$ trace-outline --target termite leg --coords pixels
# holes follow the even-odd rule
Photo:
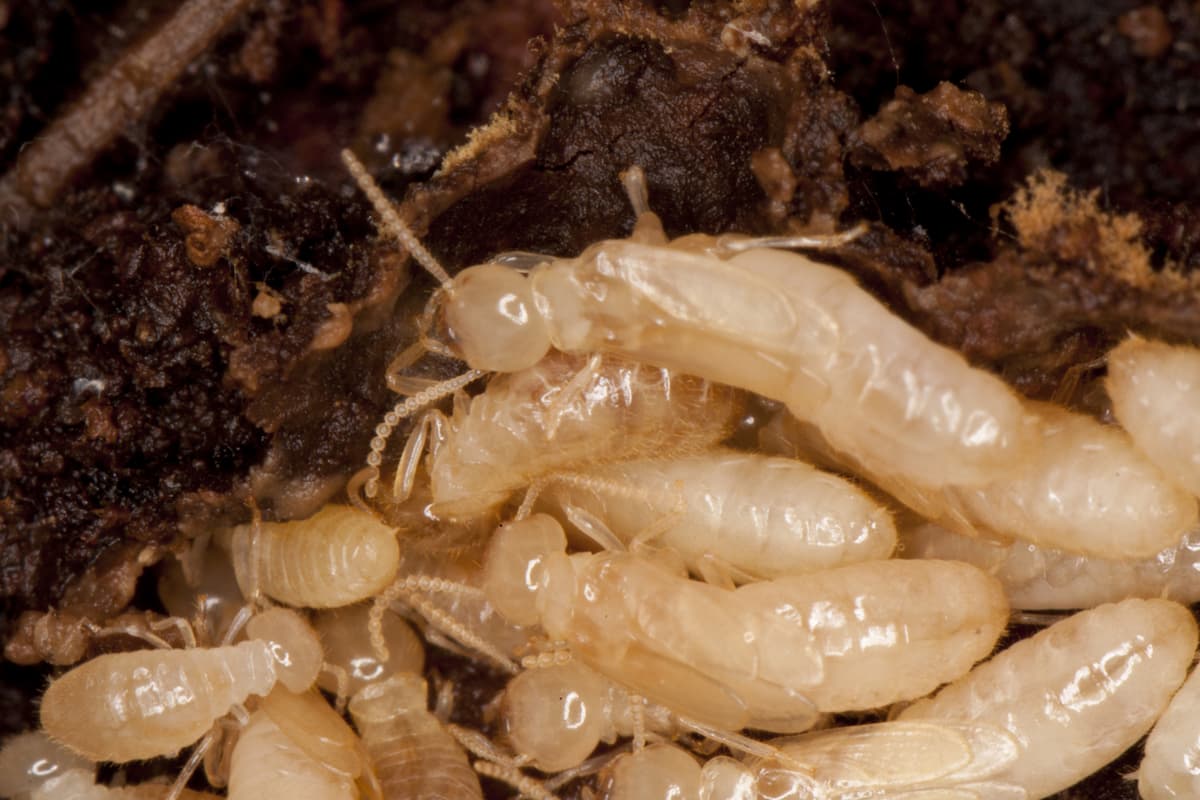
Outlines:
[[[640,166],[634,165],[619,174],[620,179],[636,218],[634,229],[629,238],[633,241],[653,245],[666,244],[668,240],[659,217],[650,208],[646,178],[644,171]]]
[[[805,236],[799,235],[759,237],[748,238],[730,235],[718,237],[717,244],[719,250],[734,253],[751,249],[766,248],[795,250],[814,249],[836,249],[852,242],[867,232],[870,227],[865,223],[859,223],[851,228],[837,233]]]
[[[349,699],[349,688],[350,678],[348,673],[343,667],[324,661],[321,667],[322,671],[333,676],[336,684],[335,710],[340,714],[344,712]]]

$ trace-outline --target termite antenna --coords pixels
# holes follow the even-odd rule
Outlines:
[[[372,500],[378,493],[380,474],[380,467],[388,440],[396,427],[400,422],[457,391],[486,374],[483,370],[472,369],[465,373],[434,385],[413,395],[398,403],[385,415],[383,420],[375,429],[375,435],[370,442],[370,451],[366,460],[370,473],[363,487],[365,496]]]
[[[356,183],[366,196],[382,219],[384,228],[416,259],[443,288],[449,288],[452,284],[452,279],[446,271],[395,211],[392,204],[358,158],[348,149],[342,149],[341,154],[342,160]]]

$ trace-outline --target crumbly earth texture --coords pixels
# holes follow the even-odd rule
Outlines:
[[[141,572],[176,544],[213,525],[247,520],[255,506],[268,520],[304,517],[344,489],[391,397],[382,378],[388,359],[409,342],[430,286],[377,231],[338,161],[339,148],[352,145],[432,250],[452,271],[508,249],[572,255],[594,240],[628,234],[633,219],[615,174],[641,164],[668,232],[826,232],[863,220],[870,231],[841,253],[841,264],[921,330],[1001,374],[1025,394],[1107,416],[1100,356],[1130,330],[1169,341],[1200,342],[1196,269],[1200,263],[1200,137],[1193,105],[1200,93],[1200,13],[1192,3],[977,1],[955,9],[920,0],[824,4],[573,0],[247,3],[220,29],[198,32],[197,54],[160,85],[140,78],[136,114],[110,102],[123,55],[152,43],[176,4],[0,0],[0,629],[7,645],[25,646],[32,614],[51,608],[101,621],[152,602]],[[69,140],[54,159],[21,149],[87,98],[96,97],[97,114],[124,114],[112,141]],[[42,671],[0,665],[0,725],[5,733],[28,726]],[[495,675],[446,655],[432,667],[459,679],[466,723],[495,688]],[[1063,794],[1067,797],[1132,798],[1132,756]],[[25,174],[49,175],[53,199],[30,189]],[[83,165],[68,175],[54,172],[72,159]]]

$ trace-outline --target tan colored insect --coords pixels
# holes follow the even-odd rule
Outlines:
[[[1197,646],[1197,625],[1187,608],[1171,601],[1132,599],[1078,613],[1010,647],[928,699],[918,701],[900,714],[902,720],[957,720],[1005,728],[1021,745],[1020,752],[993,780],[1022,787],[1032,800],[1059,792],[1117,757],[1148,731],[1183,681]]]
[[[379,631],[390,658],[384,663],[371,645],[369,629],[370,603],[361,603],[343,608],[323,610],[313,615],[313,626],[320,637],[324,652],[325,668],[318,680],[320,688],[348,699],[366,686],[384,679],[397,672],[422,673],[425,661],[424,643],[408,623],[395,614],[383,615]]]
[[[996,577],[1001,583],[1012,607],[1021,610],[1056,610],[1088,608],[1133,597],[1171,599],[1184,604],[1200,601],[1200,528],[1192,528],[1177,546],[1165,549],[1149,560],[1112,560],[1080,555],[1041,547],[1024,541],[1016,541],[1007,545],[959,535],[932,523],[924,523],[902,531],[903,555],[909,558],[951,559],[971,563]]]
[[[299,615],[285,609],[271,609],[252,618],[245,627],[251,639],[235,645],[179,650],[154,650],[100,655],[53,680],[46,691],[41,704],[41,724],[49,736],[92,761],[124,762],[174,754],[201,738],[214,722],[251,695],[266,696],[278,682],[297,691],[305,691],[314,683],[322,661],[319,640]]]
[[[253,713],[240,735],[232,756],[228,789],[229,800],[260,800],[264,798],[295,798],[299,800],[357,800],[358,794],[353,778],[332,769],[299,746],[267,712],[261,710]]]
[[[584,464],[648,456],[699,452],[730,435],[743,405],[741,395],[728,388],[615,357],[605,359],[554,353],[523,370],[494,378],[482,394],[459,401],[449,419],[435,410],[424,413],[409,441],[398,467],[394,498],[401,501],[411,491],[418,461],[428,439],[433,516],[463,518],[491,511],[538,477]],[[372,446],[371,466],[377,468],[385,442],[392,424],[386,420]],[[368,497],[374,493],[372,476],[364,487]]]
[[[586,665],[679,714],[725,731],[749,726],[781,732],[803,731],[815,720],[817,710],[840,711],[871,708],[922,695],[967,669],[990,650],[1007,621],[1007,606],[998,583],[975,568],[951,562],[880,561],[848,566],[800,577],[748,584],[733,591],[687,579],[646,559],[627,553],[565,555],[566,541],[561,527],[549,517],[538,515],[503,527],[494,535],[485,563],[485,591],[503,615],[521,624],[540,623],[554,640],[563,640]]]
[[[281,523],[259,523],[237,527],[232,533],[230,551],[237,579],[245,596],[254,599],[261,593],[273,599],[296,607],[323,608],[346,606],[369,598],[385,589],[395,578],[400,556],[395,531],[367,512],[349,506],[327,505],[310,519]]]
[[[62,777],[66,772],[75,770],[82,771],[90,777],[94,775],[94,765],[86,759],[50,739],[42,731],[30,731],[13,736],[5,740],[0,750],[0,796],[14,798],[27,796],[40,786]]]
[[[773,247],[837,246],[851,240],[858,232],[817,240],[800,238],[764,240],[691,236],[669,243],[647,205],[644,177],[636,167],[625,174],[627,188],[639,217],[633,239],[598,242],[573,259],[548,258],[525,275],[497,263],[466,268],[452,280],[404,224],[354,155],[345,150],[342,158],[383,219],[384,225],[442,284],[440,307],[452,351],[477,370],[512,372],[535,365],[552,347],[570,353],[613,353],[751,391],[785,403],[797,416],[815,423],[833,446],[868,466],[872,474],[901,475],[922,486],[979,485],[1018,472],[1032,439],[1022,403],[1000,379],[969,366],[960,354],[936,344],[891,313],[843,271]]]
[[[604,800],[699,800],[701,788],[701,767],[694,757],[677,746],[663,743],[620,755],[613,759],[600,774],[599,784],[600,796]]]
[[[350,700],[349,711],[370,755],[381,786],[384,800],[400,800],[404,798],[444,798],[448,800],[482,800],[482,791],[478,779],[461,747],[427,709],[427,689],[425,681],[417,675],[400,673],[364,688]]]
[[[795,575],[856,562],[890,557],[897,537],[889,512],[848,481],[793,460],[720,450],[690,457],[618,463],[582,470],[574,475],[550,479],[544,498],[576,520],[581,510],[624,543],[650,540],[678,552],[694,574],[727,568],[743,580]]]
[[[96,783],[93,769],[83,770],[68,770],[58,778],[48,781],[26,796],[18,796],[15,800],[78,800],[165,800],[171,796],[171,788],[161,783],[146,783],[113,787]],[[184,789],[173,795],[180,800],[218,800],[217,795]]]
[[[1114,414],[1141,450],[1174,480],[1194,494],[1200,495],[1200,430],[1196,423],[1196,410],[1200,405],[1200,350],[1194,347],[1174,346],[1133,336],[1109,353],[1106,387],[1112,402]]]
[[[1200,672],[1194,670],[1171,700],[1165,711],[1156,723],[1145,743],[1145,755],[1137,772],[1138,792],[1144,800],[1170,800],[1174,798],[1200,797]]]

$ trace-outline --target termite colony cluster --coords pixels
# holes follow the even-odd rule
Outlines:
[[[330,505],[308,520],[224,529],[160,576],[160,598],[172,616],[75,630],[80,638],[124,633],[155,647],[98,656],[52,680],[41,703],[42,731],[11,739],[0,754],[0,794],[28,798],[201,797],[183,786],[198,767],[231,798],[482,798],[480,774],[529,797],[678,798],[1041,798],[1056,794],[1116,758],[1153,728],[1136,780],[1144,798],[1197,796],[1200,678],[1184,684],[1198,641],[1188,603],[1200,599],[1196,538],[1200,440],[1191,412],[1200,389],[1200,350],[1131,338],[1109,355],[1107,387],[1120,428],[1052,405],[1033,403],[901,321],[842,272],[795,251],[842,247],[857,231],[816,238],[664,237],[637,166],[621,175],[638,220],[631,238],[597,243],[573,260],[518,254],[448,276],[406,228],[354,158],[345,157],[388,231],[442,283],[423,318],[420,343],[394,359],[388,382],[406,397],[382,421],[347,505]],[[477,731],[447,723],[455,686],[426,684],[423,645],[405,616],[434,641],[511,676]],[[193,747],[174,786],[97,784],[96,764],[172,756]],[[405,371],[430,349],[467,362],[461,378],[433,383]],[[1088,610],[1038,615],[1045,630],[993,654],[1012,612]],[[756,452],[722,447],[744,422],[751,393],[774,415],[758,424]],[[416,417],[400,454],[388,449],[390,434]],[[488,375],[486,387],[470,398],[463,387]],[[449,415],[431,407],[452,394]]]

